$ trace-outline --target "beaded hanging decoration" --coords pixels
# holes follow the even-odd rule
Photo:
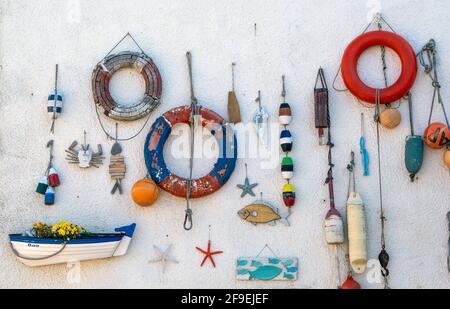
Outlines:
[[[294,165],[292,157],[289,156],[290,151],[291,153],[293,143],[291,134],[287,127],[292,121],[292,115],[290,105],[286,101],[285,77],[283,74],[282,79],[282,94],[283,101],[280,105],[279,110],[279,123],[285,127],[281,132],[280,137],[280,145],[282,150],[285,154],[282,160],[281,165],[281,171],[283,179],[285,179],[287,183],[283,187],[282,195],[285,206],[290,209],[295,203],[295,188],[290,182],[293,176]]]

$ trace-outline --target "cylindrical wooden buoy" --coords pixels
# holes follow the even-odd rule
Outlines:
[[[343,222],[342,217],[336,208],[330,208],[326,216],[324,225],[326,241],[329,244],[344,244],[344,237]]]
[[[49,115],[49,117],[54,118],[52,117],[57,118],[61,115],[62,111],[63,103],[63,99],[61,95],[57,93],[53,93],[48,96],[47,111]]]
[[[450,131],[448,127],[442,123],[436,122],[430,124],[425,130],[423,136],[425,144],[429,147],[433,149],[440,149],[444,147],[448,143],[450,139]]]
[[[292,136],[289,130],[282,130],[282,131],[280,135],[280,144],[283,152],[291,152],[293,143]]]
[[[366,238],[367,238],[365,212],[363,202],[359,194],[354,192],[351,192],[347,201],[347,220],[348,228],[349,250],[349,259],[352,270],[356,273],[363,273],[366,267],[367,261]]]
[[[392,129],[396,127],[400,124],[401,120],[401,115],[398,109],[390,108],[386,108],[380,115],[380,123],[383,127],[388,129]]]
[[[48,187],[45,193],[44,201],[45,205],[51,206],[49,205],[54,205],[55,201],[55,193],[52,187],[48,186]]]
[[[46,191],[48,187],[48,178],[47,176],[43,176],[40,180],[37,186],[36,191],[36,192],[40,194],[45,195]]]
[[[157,199],[159,195],[159,190],[157,185],[150,179],[145,178],[136,182],[133,186],[131,192],[132,198],[135,203],[140,206],[145,207],[151,206]]]
[[[292,179],[293,175],[294,166],[292,158],[288,156],[287,156],[282,159],[281,167],[281,171],[283,179]]]
[[[59,176],[56,170],[52,166],[49,170],[48,181],[49,186],[54,187],[56,187],[60,185],[60,181]]]
[[[450,146],[447,146],[447,148],[444,152],[444,163],[450,170]]]
[[[291,207],[295,204],[295,197],[296,199],[295,192],[295,187],[291,184],[285,184],[283,187],[283,194],[282,192],[283,199],[285,206],[290,208]]]
[[[279,120],[282,125],[288,125],[291,123],[292,119],[292,115],[290,105],[287,103],[281,103],[279,109]]]
[[[361,289],[361,287],[359,283],[353,279],[353,277],[349,274],[347,277],[347,278],[341,286],[341,289]]]

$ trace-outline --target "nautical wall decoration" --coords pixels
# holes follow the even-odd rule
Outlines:
[[[217,191],[227,182],[235,168],[237,157],[237,140],[232,129],[228,127],[225,120],[216,113],[199,105],[194,94],[192,75],[192,63],[190,51],[186,55],[188,64],[191,96],[191,104],[175,108],[165,113],[154,122],[146,139],[144,147],[145,162],[150,176],[155,183],[164,190],[176,196],[181,197],[186,199],[186,208],[185,213],[184,228],[188,230],[192,229],[192,210],[190,206],[190,200],[208,195]],[[164,145],[170,135],[173,125],[184,123],[190,125],[190,151],[189,178],[186,179],[172,173],[166,165],[164,158]],[[219,152],[218,159],[213,168],[206,176],[197,179],[193,179],[193,164],[195,129],[199,125],[210,131],[212,136],[216,139],[219,146]]]
[[[365,271],[367,262],[367,252],[366,245],[367,233],[365,213],[365,207],[361,198],[360,194],[356,192],[356,182],[354,170],[354,153],[351,151],[351,160],[347,168],[349,172],[349,189],[347,203],[346,207],[347,211],[348,244],[349,258],[349,263],[354,273],[360,274]]]
[[[253,119],[256,126],[257,135],[258,137],[258,141],[261,146],[266,147],[268,144],[268,139],[269,135],[268,130],[268,125],[269,115],[265,108],[262,106],[261,99],[261,92],[259,89],[258,93],[258,97],[254,101],[258,103],[258,107],[254,115]]]
[[[243,197],[248,194],[252,196],[255,196],[255,194],[253,191],[253,190],[258,184],[259,183],[255,183],[251,184],[248,177],[248,168],[247,163],[245,164],[246,176],[244,182],[244,184],[238,184],[237,187],[242,190],[241,196],[239,197],[243,198]]]
[[[205,250],[199,247],[195,247],[197,251],[201,252],[204,256],[200,265],[200,267],[203,267],[206,261],[209,260],[214,268],[216,267],[216,265],[214,259],[214,255],[222,254],[224,252],[222,251],[212,251],[211,232],[211,226],[209,226],[209,236],[208,240],[207,249]]]
[[[20,234],[10,234],[9,237],[12,251],[23,264],[32,267],[80,261],[122,256],[126,254],[135,230],[136,224],[120,227],[115,229],[115,233],[85,233],[84,229],[77,228],[72,224],[64,222],[60,222],[59,224],[51,226],[42,223],[34,226],[32,231],[28,231]],[[60,230],[66,231],[63,233],[52,232]],[[77,234],[72,233],[76,228]],[[71,237],[67,237],[70,233]]]
[[[54,133],[55,121],[61,114],[62,112],[63,104],[63,100],[62,95],[58,93],[58,64],[56,64],[55,75],[55,77],[54,92],[49,95],[48,98],[47,107],[47,111],[49,115],[51,118],[52,122],[50,130],[51,133]]]
[[[285,205],[289,209],[294,206],[296,197],[295,192],[295,188],[290,182],[293,177],[294,165],[292,157],[289,156],[289,152],[293,149],[292,148],[293,143],[291,134],[287,127],[292,121],[292,114],[290,106],[286,101],[285,77],[283,74],[282,79],[282,94],[283,101],[280,105],[279,110],[279,120],[280,124],[284,126],[280,136],[280,145],[282,150],[285,154],[285,156],[282,160],[281,165],[281,171],[282,177],[286,180],[286,184],[283,186],[282,193],[283,201]]]
[[[152,181],[148,175],[147,177],[136,182],[133,186],[131,191],[131,195],[134,202],[138,205],[142,207],[148,207],[153,205],[158,198],[159,194],[159,190],[158,187],[153,180]]]
[[[54,205],[55,201],[55,193],[54,189],[60,185],[60,179],[58,174],[56,170],[52,165],[53,157],[53,153],[54,141],[50,140],[47,144],[47,148],[49,148],[49,160],[45,174],[40,180],[36,188],[36,192],[40,194],[44,195],[44,204],[48,206]]]
[[[328,128],[328,117],[329,113],[328,106],[328,89],[326,81],[323,74],[320,73],[321,72],[319,69],[319,73],[316,78],[316,81],[314,89],[314,100],[315,122],[315,128],[318,129],[319,145],[326,145],[327,141],[325,132]]]
[[[110,193],[113,194],[118,190],[121,195],[122,191],[121,182],[124,177],[125,177],[126,169],[125,161],[124,156],[121,155],[122,151],[122,146],[118,143],[117,136],[118,125],[116,122],[116,139],[111,149],[111,154],[109,168],[109,173],[112,179],[116,181]]]
[[[276,222],[281,221],[284,225],[289,226],[288,218],[291,212],[287,211],[282,214],[279,209],[267,202],[262,199],[262,192],[261,194],[261,198],[258,200],[238,211],[238,214],[241,219],[251,223],[255,225],[259,224],[263,224],[276,225]]]
[[[139,119],[151,114],[153,110],[159,106],[162,93],[162,81],[160,73],[157,67],[151,58],[142,49],[130,33],[127,33],[101,61],[96,66],[92,74],[92,90],[95,104],[102,108],[104,115],[115,120],[122,120],[129,121]],[[134,69],[141,74],[145,82],[146,89],[142,100],[130,106],[121,104],[113,99],[110,93],[109,84],[113,74],[124,68],[130,68]],[[127,37],[131,38],[141,52],[124,51],[117,54],[111,54]]]
[[[298,258],[294,257],[279,257],[268,247],[267,243],[256,257],[241,257],[236,260],[236,280],[257,281],[294,281],[298,279]],[[266,248],[272,252],[273,256],[269,257],[260,257],[261,254]]]
[[[369,176],[369,156],[368,152],[366,148],[366,138],[364,132],[364,113],[361,113],[361,133],[359,141],[361,157],[363,169],[363,176]]]
[[[171,263],[178,264],[179,262],[170,256],[170,252],[172,248],[172,244],[171,244],[164,250],[160,249],[157,245],[153,245],[153,247],[156,252],[158,256],[159,257],[150,260],[149,263],[161,263],[162,265],[162,273],[164,274],[166,270],[168,264]]]
[[[228,114],[229,122],[235,124],[241,122],[241,117],[239,103],[236,96],[235,89],[235,82],[234,73],[235,63],[232,63],[231,68],[232,66],[232,90],[228,92]]]
[[[100,144],[97,145],[97,152],[95,152],[91,149],[89,144],[87,144],[86,139],[86,131],[84,131],[84,142],[81,146],[81,149],[77,150],[75,149],[78,144],[77,141],[72,142],[68,149],[65,150],[66,154],[66,160],[71,164],[77,164],[81,168],[88,168],[92,166],[99,168],[99,165],[101,165],[104,158],[102,148]]]

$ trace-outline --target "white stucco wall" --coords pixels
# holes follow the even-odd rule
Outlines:
[[[409,0],[383,1],[254,1],[192,1],[106,0],[91,1],[21,0],[2,0],[0,18],[0,171],[2,179],[0,193],[0,287],[71,288],[141,287],[146,288],[245,288],[260,287],[335,288],[336,269],[332,251],[325,244],[322,226],[326,208],[321,201],[329,195],[323,183],[327,168],[327,150],[318,146],[313,117],[312,93],[318,66],[324,67],[330,85],[345,47],[367,25],[367,13],[379,4],[384,15],[395,29],[409,41],[416,51],[432,37],[437,41],[443,97],[449,97],[450,51],[450,2]],[[254,100],[258,89],[262,90],[264,103],[275,120],[280,99],[280,76],[286,74],[288,97],[295,116],[291,129],[295,139],[294,158],[296,162],[294,183],[297,188],[297,203],[290,218],[291,226],[253,226],[241,221],[235,213],[252,198],[240,199],[236,187],[245,177],[244,160],[240,159],[236,170],[224,188],[216,194],[193,202],[195,228],[187,233],[181,228],[186,202],[163,192],[155,206],[147,209],[137,208],[128,196],[132,184],[146,173],[143,157],[143,145],[147,130],[133,141],[122,143],[128,170],[124,184],[125,195],[110,196],[111,183],[106,164],[99,169],[81,170],[64,162],[64,150],[74,139],[81,140],[83,130],[88,130],[88,141],[94,145],[100,142],[107,153],[113,142],[106,140],[97,122],[90,87],[91,72],[95,65],[128,30],[132,33],[157,64],[162,74],[164,90],[160,107],[151,118],[151,122],[165,110],[190,102],[185,57],[187,49],[193,52],[195,87],[198,99],[204,105],[225,116],[230,62],[236,61],[236,85],[244,121],[250,121],[256,106]],[[417,182],[410,183],[403,162],[404,137],[409,134],[406,103],[399,108],[405,121],[394,131],[382,130],[382,148],[385,202],[387,250],[390,254],[391,288],[450,288],[450,278],[446,264],[448,231],[446,215],[450,201],[448,192],[450,177],[442,162],[442,151],[425,150],[425,161]],[[20,231],[37,221],[55,222],[60,219],[73,221],[92,230],[108,230],[134,221],[139,225],[127,256],[106,260],[82,262],[81,283],[68,284],[66,265],[29,269],[15,259],[8,245],[8,233]],[[365,111],[367,144],[372,160],[372,176],[363,178],[361,168],[357,166],[358,189],[367,205],[368,251],[370,258],[376,258],[380,249],[380,230],[377,189],[375,124],[371,121],[373,110],[361,106],[349,93],[330,93],[334,140],[336,205],[343,211],[347,186],[347,165],[350,149],[356,151],[358,165],[359,114]],[[235,258],[256,255],[267,242],[279,256],[298,256],[300,261],[299,281],[291,283],[275,283],[237,282],[234,276]],[[48,153],[45,146],[50,137],[55,139],[55,166],[61,173],[62,185],[57,190],[57,204],[51,208],[43,206],[42,197],[33,191],[46,165]],[[283,207],[280,192],[283,182],[278,169],[260,170],[258,160],[248,160],[250,180],[259,182],[258,192],[263,190],[265,198]],[[65,98],[64,115],[56,122],[56,134],[52,137],[48,134],[49,122],[46,112],[46,96],[52,91],[55,62],[60,64],[60,89]],[[421,71],[413,88],[416,130],[421,133],[426,125],[432,91],[428,77]],[[360,73],[367,82],[382,87],[378,47],[363,55]],[[170,266],[164,276],[159,266],[147,263],[154,255],[152,244],[163,246],[174,244],[172,255],[181,262]],[[198,267],[202,257],[194,248],[207,246],[208,224],[212,226],[213,246],[226,252],[216,258],[218,268]],[[399,61],[388,53],[389,77],[392,81],[399,71]],[[133,133],[143,122],[139,121],[120,125],[122,135]],[[186,175],[187,161],[170,159],[176,172]],[[378,288],[382,285],[370,284],[364,275],[356,277],[363,287]],[[114,121],[105,120],[111,130]],[[253,35],[257,22],[257,37]]]

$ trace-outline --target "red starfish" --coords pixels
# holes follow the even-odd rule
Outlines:
[[[213,255],[220,254],[224,253],[222,252],[224,251],[217,251],[211,252],[211,242],[209,239],[208,244],[207,251],[205,251],[202,249],[198,247],[195,248],[206,256],[204,258],[202,261],[200,266],[202,267],[208,258],[210,259],[213,266],[214,267],[216,267],[213,257]]]

